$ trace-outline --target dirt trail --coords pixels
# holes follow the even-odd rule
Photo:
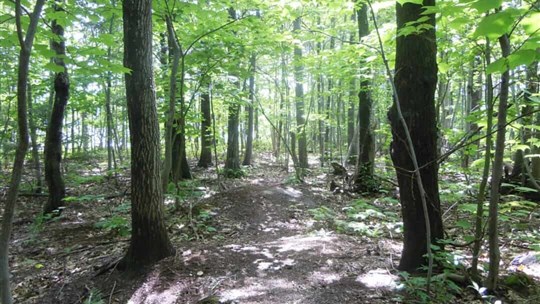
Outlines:
[[[223,240],[189,244],[191,247],[180,247],[176,256],[165,260],[156,267],[130,296],[129,303],[167,304],[180,303],[311,303],[315,304],[346,303],[393,303],[389,294],[394,279],[384,267],[390,265],[389,256],[381,253],[391,250],[392,243],[367,239],[362,241],[316,228],[308,215],[308,210],[319,206],[323,201],[304,186],[291,186],[279,184],[249,184],[219,193],[203,202],[215,207],[218,230],[225,235]]]

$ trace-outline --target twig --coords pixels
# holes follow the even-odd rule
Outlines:
[[[110,304],[112,303],[112,299],[115,289],[115,288],[117,284],[117,282],[115,281],[110,294],[108,303]]]

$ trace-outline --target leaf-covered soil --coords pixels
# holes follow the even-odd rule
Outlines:
[[[177,253],[148,269],[135,273],[120,272],[114,268],[114,262],[121,258],[128,244],[129,210],[129,180],[127,171],[109,178],[102,178],[104,173],[92,166],[77,166],[77,175],[70,175],[78,180],[67,189],[71,198],[61,216],[53,219],[44,219],[38,215],[46,196],[21,195],[10,251],[13,291],[17,303],[269,303],[333,304],[338,303],[408,303],[397,290],[399,278],[395,269],[401,250],[400,234],[385,233],[374,235],[337,233],[334,226],[315,218],[313,210],[341,210],[357,197],[329,192],[330,170],[315,172],[302,184],[288,182],[291,178],[278,166],[260,161],[249,170],[247,179],[216,180],[212,169],[195,171],[198,181],[185,183],[177,195],[168,199],[167,227]],[[466,289],[457,302],[480,303],[471,292]],[[398,215],[400,207],[388,205],[388,211]],[[102,272],[102,266],[113,265],[112,269]],[[382,195],[368,199],[377,202]]]

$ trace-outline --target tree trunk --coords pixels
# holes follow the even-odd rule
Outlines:
[[[203,91],[201,95],[200,104],[202,117],[201,126],[201,152],[198,164],[199,167],[207,168],[212,165],[212,139],[213,137],[211,128],[212,124],[211,107],[210,82],[208,77],[204,79],[205,83]]]
[[[2,217],[0,236],[0,303],[5,304],[12,304],[13,302],[10,287],[9,260],[9,242],[11,235],[13,221],[20,183],[22,176],[24,161],[29,144],[28,133],[27,110],[27,90],[30,58],[37,26],[45,0],[38,0],[35,5],[34,11],[30,16],[30,20],[25,38],[23,38],[23,30],[21,27],[21,18],[22,12],[20,0],[16,0],[15,4],[16,28],[20,46],[20,52],[18,60],[17,103],[18,133],[18,139],[16,152],[8,191],[7,191],[4,211]]]
[[[427,242],[434,243],[439,239],[443,238],[443,232],[438,185],[437,142],[437,132],[434,94],[437,83],[436,45],[435,28],[413,35],[401,36],[397,37],[395,66],[396,74],[394,80],[397,95],[401,104],[401,109],[415,149],[426,198],[431,234],[431,240],[426,239],[426,220],[423,209],[420,190],[416,179],[415,171],[409,150],[405,141],[406,135],[405,130],[399,119],[398,111],[395,101],[388,114],[392,129],[393,140],[391,144],[391,156],[396,170],[400,193],[404,226],[404,246],[399,266],[400,270],[412,272],[417,270],[426,263]],[[407,3],[403,5],[396,4],[397,26],[399,31],[407,22],[416,21],[421,17],[424,10],[422,5]],[[426,23],[431,26],[435,27],[435,16],[431,13]],[[435,0],[423,0],[423,6],[435,6]]]
[[[37,141],[35,115],[33,107],[33,101],[31,92],[31,86],[32,85],[28,84],[28,113],[29,119],[30,135],[32,151],[32,155],[33,167],[35,175],[36,185],[34,192],[38,194],[42,192],[42,176],[40,160],[39,155],[39,149]]]
[[[358,151],[358,156],[356,166],[356,179],[355,183],[361,192],[376,190],[371,186],[373,181],[375,150],[374,139],[372,131],[372,107],[373,102],[371,96],[371,82],[365,77],[360,83],[360,91],[358,95],[359,100],[358,111],[359,136]],[[359,36],[361,39],[369,34],[369,26],[367,14],[368,8],[364,3],[357,12],[357,17]]]
[[[246,110],[248,115],[247,129],[247,133],[246,148],[243,162],[242,165],[251,165],[252,161],[253,148],[254,116],[254,108],[253,106],[255,102],[255,76],[256,60],[256,56],[252,53],[250,60],[251,69],[251,74],[249,80],[249,94],[250,104],[246,106]]]
[[[509,71],[507,70],[501,75],[501,81],[499,99],[496,142],[493,167],[492,171],[489,207],[488,233],[489,241],[489,269],[488,276],[486,280],[486,287],[491,291],[496,291],[498,280],[500,255],[498,233],[498,209],[500,194],[499,192],[502,174],[505,145],[507,109],[509,89]],[[508,57],[510,54],[510,43],[507,33],[499,38],[499,41],[503,57]]]
[[[128,269],[137,269],[144,265],[150,264],[175,253],[168,237],[163,214],[163,191],[161,183],[160,148],[160,140],[153,79],[152,62],[152,0],[123,0],[124,49],[124,65],[132,71],[125,74],[127,105],[131,145],[131,205],[132,233],[129,248],[120,265]]]
[[[303,85],[304,79],[304,70],[302,62],[301,64],[302,56],[302,45],[295,45],[294,50],[294,75],[296,86],[295,84],[296,110],[297,137],[298,143],[298,165],[303,169],[308,168],[307,144],[305,112],[304,93]],[[293,32],[298,35],[301,28],[301,18],[297,17],[294,21],[293,28]]]
[[[227,146],[225,166],[224,167],[225,171],[225,175],[229,177],[236,177],[240,170],[239,149],[239,129],[240,105],[237,100],[229,101],[228,110],[228,127]],[[236,12],[233,8],[229,8],[229,15],[232,20],[236,19]],[[237,78],[234,84],[239,91],[240,89],[240,80]]]
[[[49,193],[48,199],[43,210],[44,214],[48,214],[61,211],[60,207],[64,205],[63,200],[65,196],[65,186],[61,170],[62,154],[62,132],[65,109],[69,98],[69,78],[67,68],[63,58],[66,53],[66,49],[64,39],[64,28],[54,20],[52,22],[52,32],[54,37],[51,43],[52,50],[57,54],[54,60],[55,64],[64,68],[64,71],[56,73],[54,81],[54,88],[55,96],[49,122],[47,129],[45,143],[45,176]],[[54,7],[55,11],[62,11],[64,9],[55,4]],[[72,145],[74,139],[72,133]]]

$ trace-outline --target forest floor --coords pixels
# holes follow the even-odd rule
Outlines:
[[[18,207],[11,247],[12,284],[16,303],[158,303],[162,304],[185,303],[300,303],[313,304],[354,303],[406,303],[398,291],[399,279],[396,268],[401,249],[400,233],[392,234],[393,224],[377,228],[377,220],[363,219],[367,226],[358,229],[367,232],[382,229],[386,233],[358,234],[337,233],[335,225],[327,225],[322,219],[334,210],[343,210],[358,198],[330,192],[328,185],[333,178],[331,170],[313,171],[303,184],[292,183],[289,174],[270,162],[260,160],[249,170],[247,178],[216,181],[213,169],[194,171],[197,180],[183,183],[179,195],[167,198],[167,227],[177,254],[139,273],[129,274],[113,269],[98,275],[100,268],[121,259],[128,243],[129,227],[129,177],[125,170],[115,177],[105,178],[100,164],[71,165],[74,173],[68,176],[68,202],[60,217],[49,219],[39,215],[46,196],[22,195]],[[399,204],[382,204],[387,213],[399,218]],[[470,292],[464,292],[459,303],[482,303]],[[368,200],[384,202],[382,195]],[[180,208],[174,208],[176,198]]]

